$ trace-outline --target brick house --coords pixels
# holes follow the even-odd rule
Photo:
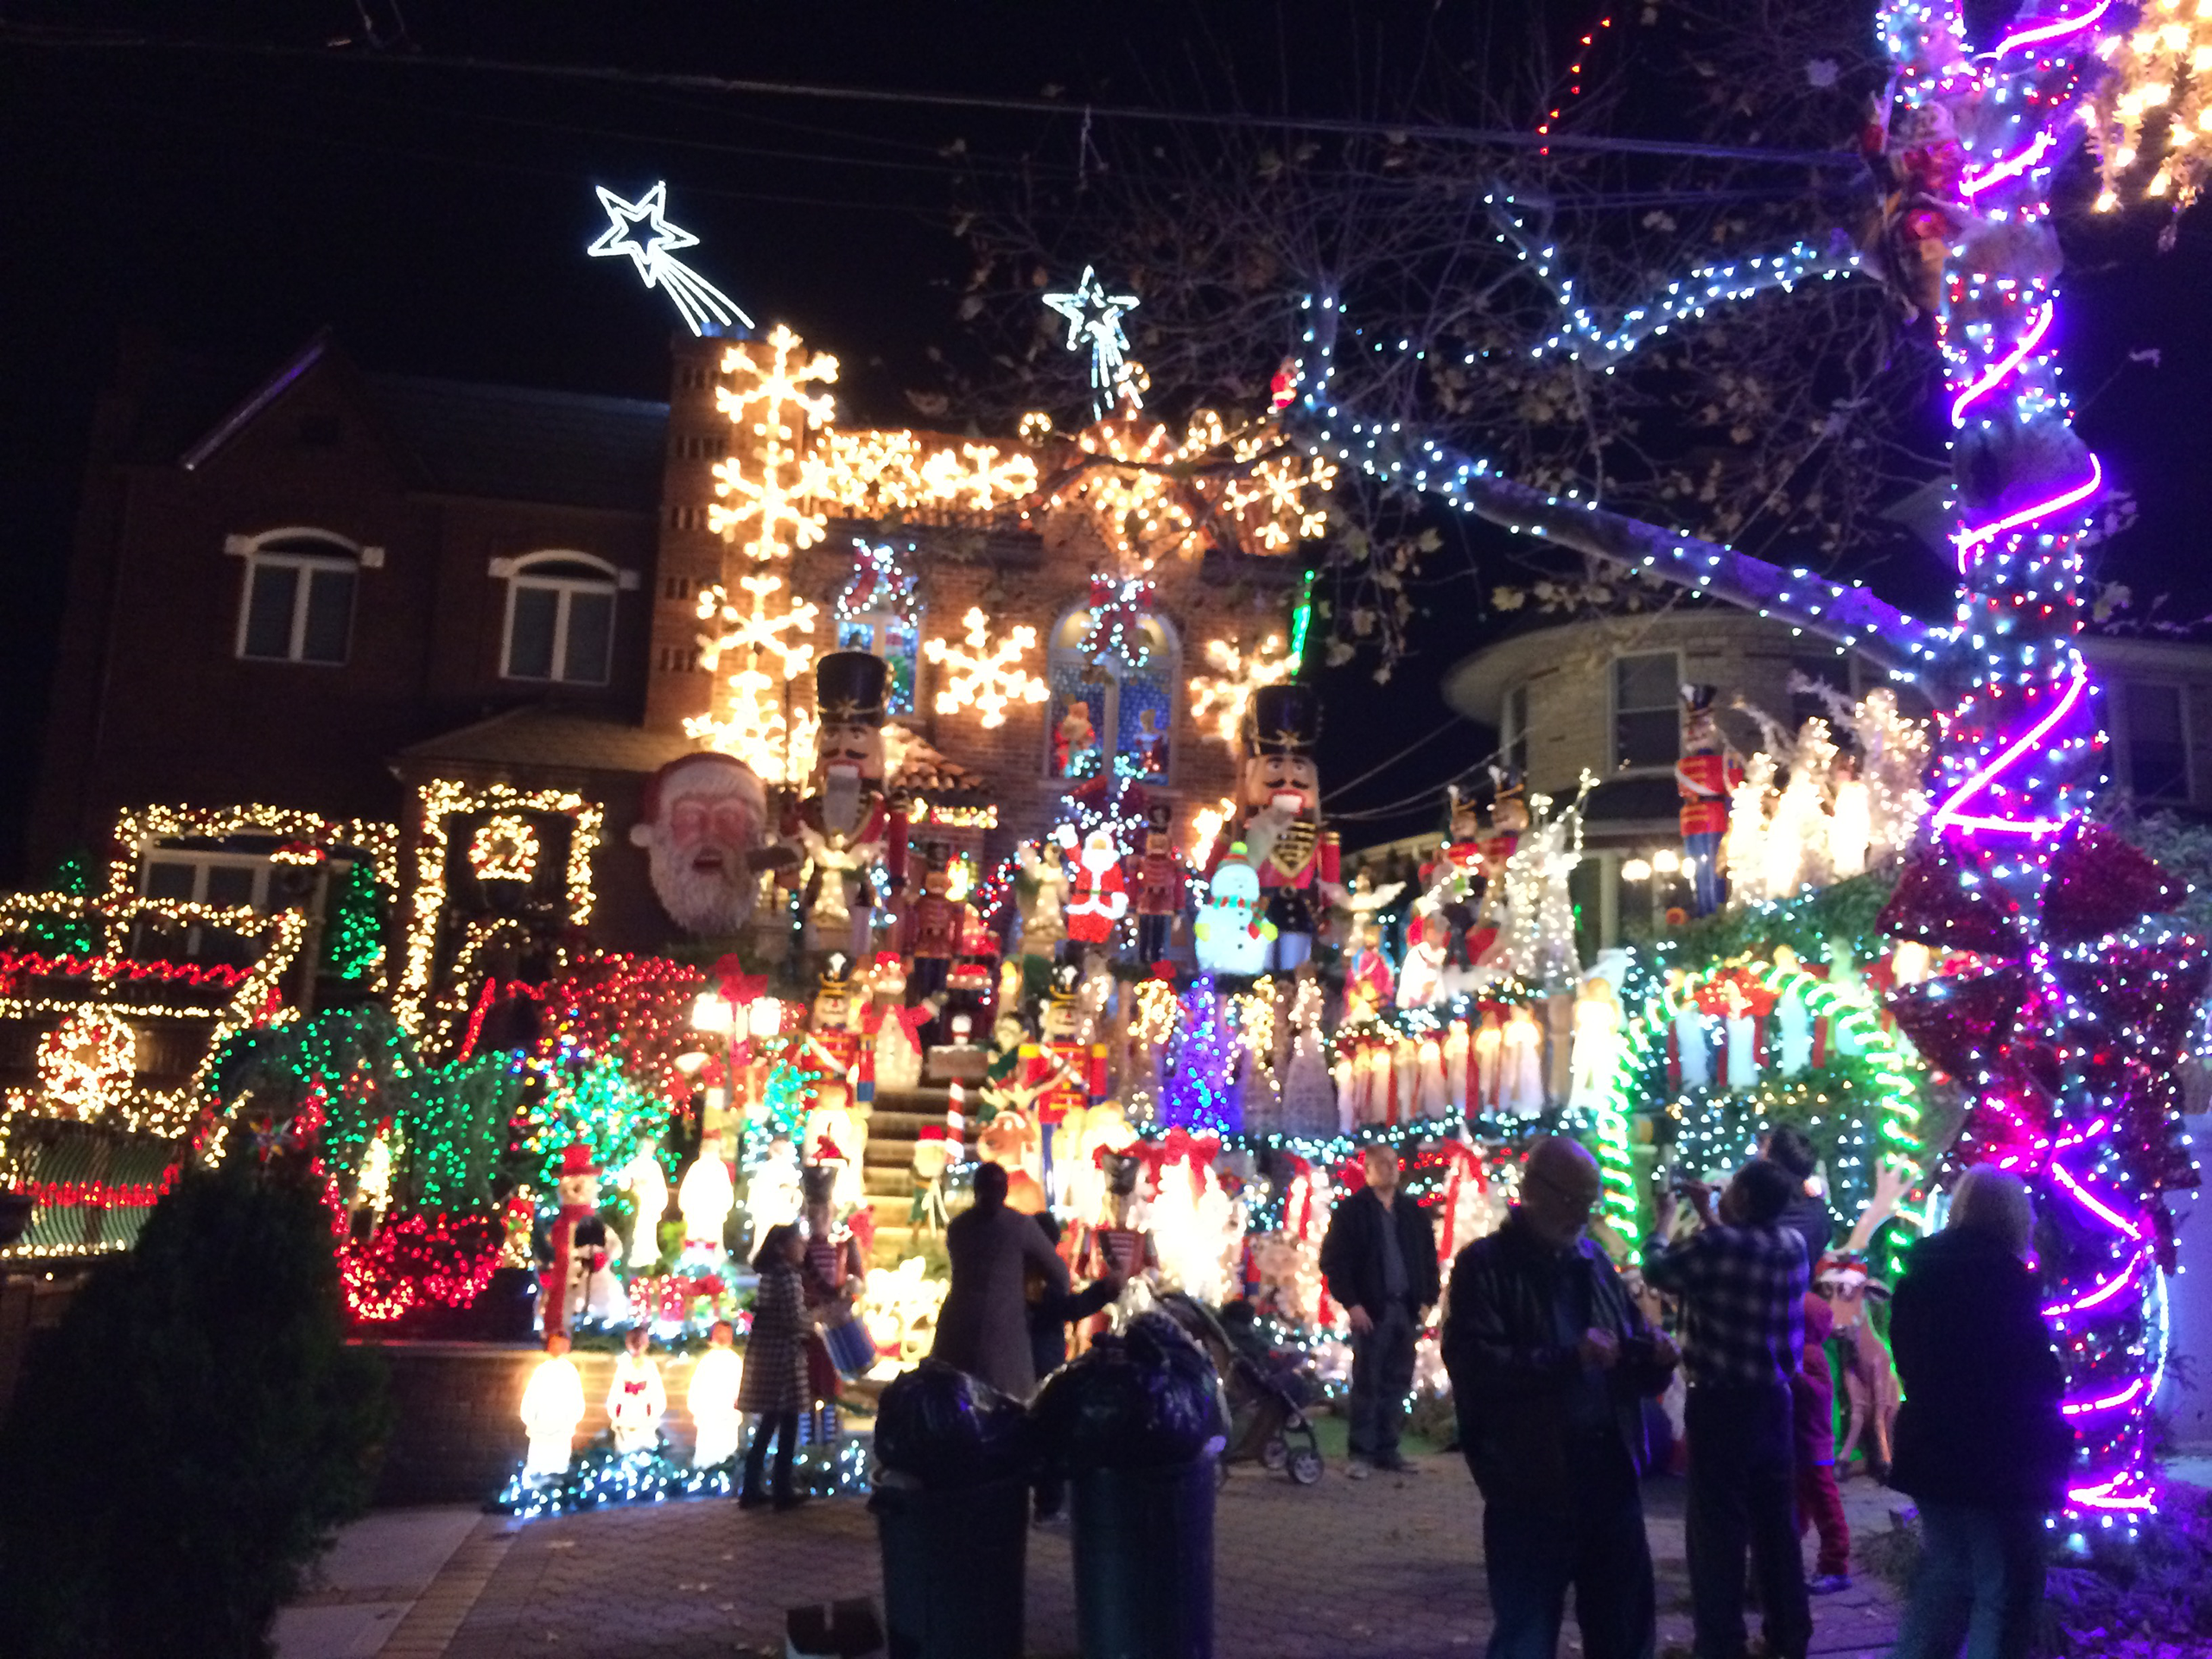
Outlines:
[[[35,856],[104,848],[126,810],[155,803],[209,810],[247,803],[397,827],[402,952],[429,951],[433,979],[460,970],[506,904],[614,949],[654,950],[672,941],[628,836],[645,777],[692,746],[683,723],[707,708],[715,680],[700,666],[698,591],[725,576],[726,541],[707,528],[715,464],[750,442],[715,404],[727,340],[674,340],[668,404],[364,372],[326,335],[256,384],[178,362],[127,360],[102,404],[89,461],[33,824]],[[1142,671],[1103,671],[1078,648],[1099,550],[1050,525],[941,513],[887,524],[839,519],[790,561],[791,593],[821,607],[815,649],[868,648],[894,659],[901,725],[964,772],[959,799],[997,807],[917,826],[916,836],[988,864],[1052,828],[1068,781],[1056,775],[1052,734],[1075,700],[1086,701],[1107,759],[1156,741],[1162,759],[1147,787],[1188,815],[1230,794],[1236,763],[1230,744],[1192,719],[1185,683],[1208,640],[1281,629],[1287,562],[1210,552],[1166,582]],[[198,834],[148,831],[110,854],[119,880],[164,897],[271,905],[274,835],[226,820]],[[1053,688],[1046,703],[1017,702],[994,728],[975,709],[937,710],[943,671],[921,652],[925,638],[961,639],[971,607],[985,612],[994,637],[1026,625],[1038,639],[1024,665]],[[515,810],[559,847],[589,824],[588,896],[553,870],[521,889],[486,887],[469,868],[474,836]],[[915,581],[912,624],[837,612],[861,541],[887,547]],[[789,687],[794,711],[811,706],[810,679]]]

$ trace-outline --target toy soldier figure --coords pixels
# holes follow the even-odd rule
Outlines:
[[[863,1055],[864,1026],[846,960],[841,953],[833,952],[825,962],[811,1009],[807,1036],[793,1058],[795,1064],[817,1078],[842,1084],[849,1082]]]
[[[1482,893],[1476,915],[1465,935],[1465,958],[1470,966],[1480,963],[1498,936],[1504,912],[1504,871],[1530,821],[1522,777],[1516,770],[1491,767],[1494,792],[1489,810],[1491,831],[1478,841],[1478,848],[1483,881]]]
[[[1716,691],[1712,685],[1683,684],[1681,689],[1681,756],[1675,772],[1681,802],[1680,825],[1692,882],[1694,914],[1702,918],[1721,908],[1727,887],[1719,856],[1729,819],[1731,790],[1742,779],[1742,770],[1728,753],[1710,706]]]
[[[1246,757],[1241,783],[1240,818],[1233,832],[1217,841],[1216,864],[1231,842],[1243,842],[1258,867],[1264,918],[1276,928],[1268,967],[1287,972],[1308,959],[1317,926],[1316,893],[1331,903],[1342,903],[1347,894],[1340,884],[1338,837],[1319,823],[1318,770],[1313,755],[1319,723],[1319,700],[1312,686],[1287,683],[1260,687],[1252,698],[1244,734]]]
[[[1135,909],[1138,920],[1138,962],[1147,969],[1166,957],[1174,918],[1182,907],[1183,881],[1172,840],[1173,806],[1164,802],[1148,805],[1146,822],[1135,857]]]
[[[1071,1109],[1082,1113],[1109,1093],[1108,1046],[1103,1041],[1084,1041],[1081,1035],[1082,1014],[1076,994],[1078,969],[1068,965],[1057,969],[1039,1011],[1040,1042],[1022,1046],[1019,1077],[1022,1093],[1034,1096],[1034,1120],[1041,1132],[1043,1183],[1047,1194],[1055,1196],[1052,1145],[1055,1130]]]
[[[903,810],[886,794],[882,735],[889,668],[882,658],[861,652],[836,652],[823,656],[816,664],[816,696],[819,722],[812,790],[785,817],[782,835],[805,859],[802,906],[809,950],[840,950],[853,962],[868,961],[878,867],[887,870],[893,890],[904,881],[907,837]]]

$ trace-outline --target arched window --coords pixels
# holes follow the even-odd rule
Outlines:
[[[1047,776],[1056,779],[1096,777],[1110,768],[1116,775],[1166,783],[1172,773],[1171,737],[1179,675],[1179,643],[1169,626],[1157,616],[1145,615],[1137,631],[1141,652],[1085,647],[1093,619],[1089,608],[1070,612],[1054,629],[1048,654],[1047,677],[1051,693]]]
[[[893,716],[914,713],[922,608],[917,591],[917,579],[892,545],[874,545],[855,537],[853,570],[834,606],[836,649],[866,652],[883,658],[890,669],[886,707]]]
[[[347,660],[357,582],[361,563],[360,550],[351,542],[317,531],[284,530],[231,541],[228,549],[244,558],[245,567],[236,635],[236,654],[244,659],[340,666]]]
[[[505,569],[508,588],[501,673],[505,678],[589,685],[606,684],[609,679],[613,618],[618,577],[615,567],[588,554],[559,550],[518,557]]]

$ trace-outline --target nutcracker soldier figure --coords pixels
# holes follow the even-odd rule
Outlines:
[[[1020,1087],[1025,1094],[1033,1091],[1035,1122],[1040,1132],[1043,1186],[1056,1203],[1060,1196],[1053,1169],[1053,1142],[1058,1128],[1071,1109],[1084,1111],[1109,1094],[1108,1046],[1103,1041],[1084,1039],[1077,993],[1078,969],[1065,966],[1057,971],[1039,1011],[1040,1040],[1020,1050]]]
[[[1184,884],[1181,870],[1173,843],[1173,806],[1163,802],[1147,806],[1147,822],[1134,857],[1135,896],[1134,908],[1138,919],[1138,955],[1140,963],[1147,968],[1166,958],[1174,920],[1182,907]]]
[[[1319,723],[1319,696],[1311,686],[1287,683],[1260,687],[1254,695],[1246,721],[1239,820],[1232,834],[1217,840],[1217,864],[1231,842],[1243,842],[1258,867],[1264,916],[1276,929],[1268,967],[1290,971],[1309,957],[1319,919],[1316,896],[1340,905],[1348,895],[1340,884],[1338,838],[1320,824],[1319,775],[1313,754]]]
[[[923,893],[912,900],[910,916],[912,970],[908,977],[909,989],[919,1000],[944,991],[950,963],[958,948],[965,906],[949,897],[949,875],[942,862],[932,862],[923,879]]]
[[[1464,958],[1470,964],[1480,963],[1496,939],[1503,922],[1505,889],[1504,869],[1530,823],[1522,778],[1517,770],[1491,768],[1494,792],[1489,810],[1490,832],[1478,842],[1483,884],[1475,917],[1465,937]]]
[[[802,899],[809,950],[842,950],[851,961],[868,961],[879,867],[887,872],[893,889],[905,880],[906,844],[904,810],[886,794],[882,733],[889,668],[883,659],[862,652],[836,652],[822,657],[816,665],[817,706],[819,721],[812,791],[785,813],[781,836],[804,858]]]
[[[1683,804],[1679,816],[1685,856],[1692,882],[1694,915],[1701,917],[1719,910],[1726,895],[1726,882],[1719,855],[1728,823],[1731,791],[1742,779],[1742,769],[1728,752],[1711,709],[1715,687],[1685,683],[1681,689],[1681,756],[1676,769],[1677,787]]]
[[[864,1019],[843,954],[833,951],[826,959],[819,978],[805,1037],[791,1059],[812,1077],[842,1083],[853,1080],[865,1048]]]

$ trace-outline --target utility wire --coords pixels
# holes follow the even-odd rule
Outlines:
[[[362,54],[263,43],[176,40],[119,33],[71,33],[0,24],[0,44],[67,50],[150,51],[410,67],[749,96],[778,97],[925,108],[1029,114],[1063,118],[1316,132],[1519,149],[1676,156],[1786,166],[1861,168],[1864,162],[1855,151],[1785,149],[1312,116],[1281,116],[1093,105],[1046,99],[830,86],[800,82],[465,56],[452,57],[418,53]]]

